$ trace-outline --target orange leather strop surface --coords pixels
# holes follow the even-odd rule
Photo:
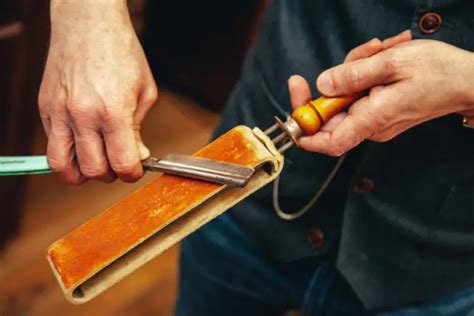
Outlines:
[[[52,244],[48,250],[48,254],[66,288],[70,288],[99,269],[147,238],[155,232],[186,212],[190,206],[203,201],[222,189],[221,185],[208,183],[169,175],[162,175],[150,183],[133,193],[117,204],[99,214],[61,239]],[[247,141],[242,133],[237,129],[233,129],[197,152],[195,156],[248,166],[256,166],[259,162],[255,146]]]

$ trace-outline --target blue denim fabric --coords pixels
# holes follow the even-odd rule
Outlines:
[[[426,302],[405,308],[380,311],[367,311],[336,268],[333,258],[306,259],[288,264],[281,264],[270,259],[252,238],[242,230],[232,217],[230,212],[209,223],[206,227],[193,234],[182,243],[179,291],[175,316],[270,315],[283,315],[289,310],[300,310],[303,315],[330,316],[358,316],[362,315],[385,316],[474,316],[474,287],[430,302]]]

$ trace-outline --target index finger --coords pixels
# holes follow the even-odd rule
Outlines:
[[[383,46],[382,42],[377,38],[375,38],[361,45],[356,47],[349,52],[346,56],[344,63],[350,62],[355,60],[369,57],[383,50]]]
[[[122,181],[129,182],[137,181],[143,175],[143,169],[142,167],[133,125],[133,116],[119,116],[112,119],[108,120],[102,130],[103,137],[104,137],[107,155],[110,166],[115,173]]]
[[[378,85],[390,83],[395,79],[397,72],[397,67],[396,62],[388,51],[384,51],[367,58],[362,59],[338,65],[325,71],[318,77],[316,82],[318,90],[324,95],[330,97],[334,96],[351,95],[368,89]]]
[[[382,43],[383,48],[384,50],[392,47],[404,42],[408,41],[412,39],[412,34],[410,30],[405,30],[405,31],[395,36],[385,39]]]
[[[399,34],[385,39],[382,41],[377,38],[371,40],[352,49],[346,56],[344,63],[350,62],[356,60],[369,57],[379,52],[397,45],[404,42],[408,41],[412,39],[412,35],[410,30],[405,30]]]

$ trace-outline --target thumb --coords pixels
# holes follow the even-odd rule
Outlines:
[[[390,83],[395,74],[395,68],[393,63],[385,51],[370,57],[342,64],[329,69],[325,71],[317,78],[316,85],[321,94],[328,96],[337,96],[348,95],[364,91],[378,85]]]
[[[155,103],[158,96],[158,91],[155,84],[152,80],[139,96],[137,108],[135,112],[134,119],[134,132],[139,154],[141,160],[144,160],[150,157],[150,151],[145,145],[142,138],[141,131],[141,124],[149,110],[152,108]]]
[[[140,158],[140,160],[144,160],[150,157],[151,154],[149,149],[147,148],[142,139],[140,128],[135,127],[135,137],[139,154]]]

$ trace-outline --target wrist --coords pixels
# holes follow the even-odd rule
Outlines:
[[[115,7],[127,5],[127,0],[83,0],[79,1],[75,0],[50,0],[50,5],[52,9],[56,8],[60,8],[62,6],[69,6],[80,7],[84,8],[91,7],[95,5],[106,5],[112,8]]]
[[[460,93],[461,107],[459,113],[467,113],[474,114],[474,52],[466,52],[468,56],[464,57],[464,61],[461,66],[464,71],[461,72],[461,76],[460,81],[463,88]]]
[[[469,128],[474,128],[474,70],[474,53],[470,52],[467,52],[467,56],[465,58],[466,63],[462,65],[465,70],[461,76],[461,82],[464,82],[465,84],[463,91],[461,94],[461,109],[456,112],[462,115],[462,123],[464,127]]]
[[[469,75],[467,79],[469,87],[468,88],[468,98],[467,100],[470,111],[474,112],[474,54],[473,52],[469,52],[470,57],[469,70]]]
[[[74,38],[74,36],[83,37],[91,33],[100,33],[103,31],[112,34],[119,32],[123,33],[124,30],[133,29],[129,14],[126,0],[51,0],[50,18],[51,20],[51,43],[55,42],[64,38]]]
[[[61,15],[61,13],[73,14],[78,16],[86,14],[90,14],[92,12],[96,12],[100,14],[106,14],[110,11],[112,12],[116,11],[127,10],[127,0],[83,0],[79,1],[75,0],[50,0],[51,15],[56,14]],[[107,11],[97,12],[98,9],[103,9]]]
[[[83,0],[79,1],[75,0],[51,0],[50,11],[50,16],[52,27],[53,29],[56,25],[60,24],[62,28],[66,26],[80,26],[81,22],[87,24],[87,22],[97,23],[98,22],[103,23],[123,21],[129,21],[129,14],[126,0]]]

